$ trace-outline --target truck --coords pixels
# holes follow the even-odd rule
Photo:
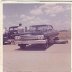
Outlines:
[[[22,34],[17,36],[15,36],[15,41],[17,45],[18,43],[18,47],[19,45],[21,49],[27,48],[26,47],[27,45],[31,45],[34,44],[44,46],[45,48],[49,46],[51,44],[53,44],[57,39],[58,41],[58,36],[59,32],[58,31],[54,29],[52,25],[33,25],[29,27],[29,30],[25,30],[27,31]]]

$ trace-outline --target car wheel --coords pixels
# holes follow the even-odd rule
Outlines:
[[[51,44],[54,44],[55,43],[55,39],[52,37],[50,37],[48,41],[50,45]]]
[[[45,45],[44,43],[43,46],[44,48],[48,48],[49,46],[49,44],[48,39]]]
[[[49,46],[49,44],[47,42],[45,45],[45,48],[48,48]]]
[[[26,45],[24,44],[19,44],[18,47],[19,45],[21,50],[22,49],[26,48]]]
[[[15,40],[11,40],[11,44],[14,45],[15,45]]]

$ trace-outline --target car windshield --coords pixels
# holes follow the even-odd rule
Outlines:
[[[46,25],[44,26],[31,26],[30,29],[32,31],[38,30],[41,31],[52,30],[54,28],[50,25]]]
[[[17,28],[10,28],[10,31],[15,30],[17,30]]]

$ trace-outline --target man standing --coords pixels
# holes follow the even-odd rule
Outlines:
[[[24,29],[21,23],[20,22],[18,29],[18,34],[23,34],[24,33]]]

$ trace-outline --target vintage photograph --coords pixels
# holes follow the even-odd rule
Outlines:
[[[1,0],[4,1],[16,1],[27,2],[50,2],[54,1],[57,2],[55,1],[60,2],[68,2],[72,1],[72,0]]]
[[[4,1],[13,1],[24,2],[38,2],[40,0],[1,0]]]
[[[3,72],[71,72],[71,4],[69,3],[4,3],[3,6]]]

